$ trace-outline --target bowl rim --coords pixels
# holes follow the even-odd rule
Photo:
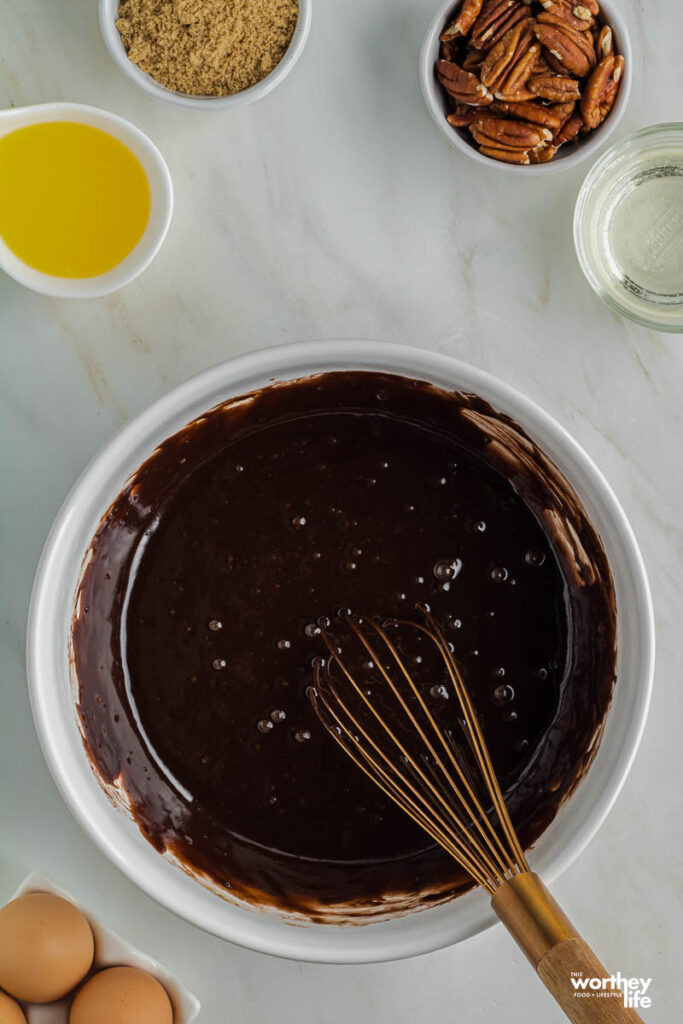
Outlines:
[[[102,130],[126,145],[143,166],[150,188],[151,204],[149,219],[142,237],[125,259],[105,273],[87,278],[66,278],[44,273],[25,263],[0,238],[0,268],[16,281],[31,290],[50,297],[79,299],[98,298],[112,293],[132,282],[150,265],[164,242],[171,222],[174,206],[173,185],[168,165],[155,143],[138,127],[123,117],[101,108],[79,103],[58,101],[13,108],[4,112],[0,124],[0,137],[29,125],[58,120],[80,123]]]
[[[585,177],[576,199],[573,215],[573,235],[575,251],[584,276],[597,296],[619,315],[643,327],[663,333],[683,334],[683,315],[678,323],[671,323],[653,313],[649,316],[631,309],[619,299],[617,291],[611,292],[602,284],[596,271],[597,260],[590,256],[589,247],[586,243],[586,219],[590,201],[601,182],[601,177],[613,160],[617,160],[641,140],[673,133],[679,137],[683,147],[683,121],[668,121],[649,125],[632,132],[611,145],[592,166]]]
[[[607,141],[622,119],[629,101],[632,86],[633,56],[631,37],[626,20],[613,0],[601,0],[601,7],[619,42],[619,48],[625,59],[625,69],[615,103],[609,115],[601,125],[574,148],[567,151],[545,164],[525,165],[508,164],[482,155],[465,137],[461,129],[451,127],[445,118],[440,98],[440,87],[434,76],[434,65],[438,55],[439,35],[448,18],[461,4],[464,0],[445,0],[434,16],[424,36],[419,59],[419,75],[422,94],[426,106],[441,135],[456,149],[481,165],[489,167],[493,166],[504,172],[520,175],[538,175],[570,169],[588,157]]]
[[[638,748],[648,711],[654,673],[654,621],[649,586],[642,557],[629,522],[608,483],[588,455],[556,420],[516,389],[485,372],[442,354],[390,342],[360,341],[298,342],[251,352],[206,370],[167,393],[116,433],[87,466],[69,493],[50,530],[37,570],[30,605],[27,632],[27,667],[30,702],[40,743],[52,777],[77,821],[101,851],[147,894],[179,916],[213,934],[251,949],[292,959],[326,963],[365,963],[399,959],[443,948],[488,928],[497,920],[483,891],[472,891],[456,901],[390,921],[347,928],[321,925],[294,927],[283,919],[223,901],[167,861],[142,837],[137,826],[111,806],[87,760],[75,720],[69,673],[68,633],[75,588],[97,522],[130,474],[161,440],[220,401],[268,383],[331,370],[356,369],[412,375],[442,386],[474,391],[514,417],[541,445],[557,463],[576,487],[567,465],[591,488],[613,533],[610,542],[624,560],[624,578],[635,609],[628,634],[630,690],[616,688],[602,743],[589,772],[529,857],[550,883],[577,857],[600,827],[621,790]],[[611,724],[618,699],[622,710],[620,722]]]
[[[118,67],[141,89],[152,97],[187,108],[200,110],[223,110],[256,102],[264,97],[279,85],[287,76],[301,56],[310,33],[312,17],[312,0],[299,0],[298,20],[288,47],[279,63],[265,78],[241,92],[224,96],[197,96],[174,91],[163,86],[129,59],[116,25],[120,0],[98,0],[100,30],[107,50]]]

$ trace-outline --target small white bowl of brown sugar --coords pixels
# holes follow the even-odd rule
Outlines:
[[[311,21],[311,0],[99,0],[100,26],[108,51],[123,72],[148,94],[173,103],[197,109],[222,109],[256,101],[274,89],[286,76],[300,57],[309,34]]]

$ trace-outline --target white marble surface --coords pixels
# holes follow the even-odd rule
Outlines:
[[[235,948],[194,930],[148,900],[102,858],[71,819],[47,774],[32,727],[23,666],[24,628],[32,575],[51,520],[77,473],[112,431],[171,386],[217,361],[262,345],[309,338],[366,337],[404,341],[447,352],[492,371],[538,400],[576,435],[603,468],[631,517],[649,568],[656,606],[659,650],[655,696],[646,736],[625,790],[596,840],[554,888],[614,969],[653,977],[651,1023],[680,1020],[680,949],[683,936],[680,625],[682,460],[679,397],[683,388],[683,337],[654,335],[615,317],[587,289],[573,255],[569,223],[583,170],[527,181],[471,166],[439,139],[419,97],[416,63],[422,33],[434,10],[433,0],[317,0],[309,47],[287,82],[262,104],[230,114],[185,112],[144,97],[110,63],[99,35],[95,0],[0,0],[0,107],[64,98],[104,106],[131,119],[152,136],[168,159],[176,187],[177,211],[167,242],[153,266],[138,281],[114,297],[78,304],[40,298],[1,276],[0,490],[0,900],[32,869],[45,870],[122,934],[176,971],[204,1002],[202,1021],[408,1024],[420,1020],[552,1024],[563,1019],[500,927],[458,947],[398,965],[338,969],[279,961]],[[673,0],[623,0],[637,52],[633,97],[619,135],[646,124],[681,117],[683,9]]]

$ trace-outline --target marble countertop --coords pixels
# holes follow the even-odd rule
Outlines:
[[[643,744],[623,793],[599,834],[553,889],[608,963],[625,974],[653,976],[650,1023],[671,1024],[680,1009],[679,965],[683,918],[681,747],[683,692],[680,680],[681,559],[683,338],[648,333],[611,313],[589,290],[574,258],[570,219],[583,168],[529,181],[478,167],[453,152],[435,130],[419,94],[416,65],[421,36],[434,11],[434,0],[316,0],[311,38],[302,59],[282,87],[258,105],[229,113],[188,112],[147,98],[119,73],[100,40],[95,0],[3,0],[0,10],[0,107],[60,99],[100,105],[130,119],[151,135],[167,158],[176,187],[176,212],[166,244],[148,272],[122,292],[100,300],[71,303],[39,297],[0,275],[0,468],[3,485],[0,506],[0,901],[33,869],[47,872],[118,932],[174,970],[203,1000],[203,1021],[410,1024],[416,1020],[553,1024],[563,1019],[500,926],[452,949],[398,964],[342,968],[279,961],[234,947],[191,928],[146,898],[97,852],[66,811],[44,765],[32,724],[24,671],[24,630],[32,576],[51,521],[77,474],[114,430],[177,382],[229,356],[285,341],[333,337],[395,340],[445,352],[495,373],[537,400],[576,436],[603,469],[631,518],[651,576],[657,617],[658,662],[654,700]],[[652,122],[681,118],[683,8],[670,0],[622,0],[636,46],[633,96],[618,136]]]

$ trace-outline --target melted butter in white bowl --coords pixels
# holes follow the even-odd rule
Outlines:
[[[604,154],[586,178],[577,202],[574,225],[576,248],[584,273],[597,293],[618,312],[645,326],[665,332],[683,332],[683,125],[671,124],[651,127],[631,136]]]

